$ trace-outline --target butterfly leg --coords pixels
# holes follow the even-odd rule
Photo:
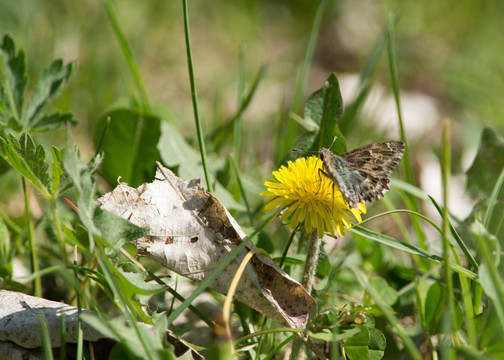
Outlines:
[[[321,176],[321,174],[328,178],[332,181],[332,207],[331,211],[333,214],[334,210],[334,196],[335,186],[334,182],[333,182],[331,177],[323,170],[319,168],[318,171],[319,176]],[[322,181],[321,182],[322,184]]]

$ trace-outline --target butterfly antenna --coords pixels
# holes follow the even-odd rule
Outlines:
[[[319,153],[316,151],[310,150],[306,150],[295,148],[291,148],[290,151],[306,152],[309,153]]]
[[[329,147],[329,151],[331,149],[336,140],[337,140],[338,136],[334,136],[333,140],[330,146]]]

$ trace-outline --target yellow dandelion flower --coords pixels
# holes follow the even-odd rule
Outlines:
[[[345,228],[351,229],[351,223],[349,219],[349,215],[353,216],[358,222],[362,221],[360,214],[366,212],[365,204],[359,203],[359,209],[351,208],[344,199],[336,184],[326,176],[320,174],[320,170],[326,171],[322,162],[316,155],[308,158],[298,158],[294,162],[289,161],[287,167],[283,166],[277,171],[272,172],[276,181],[266,181],[264,184],[268,189],[260,194],[268,197],[264,209],[265,213],[273,210],[279,213],[282,221],[290,219],[290,227],[296,229],[299,224],[304,224],[304,228],[307,233],[311,233],[312,229],[316,229],[318,236],[322,237],[326,232],[334,236],[336,231],[342,237],[345,233]]]

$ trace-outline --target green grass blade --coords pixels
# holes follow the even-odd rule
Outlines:
[[[44,315],[41,312],[38,316],[39,318],[39,322],[42,338],[42,345],[44,357],[45,360],[53,360],[52,346],[50,340],[49,332],[46,319]]]
[[[319,4],[315,16],[305,54],[304,60],[299,73],[297,77],[294,96],[291,108],[293,112],[298,113],[300,109],[304,86],[313,56],[317,39],[321,24],[323,15],[328,3],[328,0],[322,0]],[[297,128],[297,123],[293,121],[289,121],[287,125],[287,131],[283,140],[281,139],[283,146],[281,153],[284,154],[288,152],[294,142]]]
[[[400,97],[399,82],[399,76],[398,74],[394,38],[396,17],[392,13],[389,19],[388,36],[388,44],[389,66],[391,78],[391,81],[398,118],[401,140],[405,143],[406,147],[405,153],[403,157],[404,166],[406,173],[406,179],[408,183],[414,185],[415,182],[409,148],[403,122]],[[422,248],[426,248],[425,244],[426,238],[425,234],[421,226],[415,218],[413,218],[413,227],[418,239],[418,242]],[[419,208],[417,202],[413,199],[411,199],[412,210],[419,212]]]
[[[247,195],[241,179],[239,168],[235,157],[231,155],[230,157],[230,161],[234,172],[236,177],[237,182],[244,202],[251,226],[253,226],[254,223],[252,214],[250,208]]]
[[[464,253],[468,260],[471,264],[473,268],[477,271],[479,266],[475,259],[460,236],[456,230],[450,222],[450,231],[452,235]],[[435,199],[430,196],[429,197],[430,199],[433,204],[436,208],[440,215],[442,215],[444,210],[442,209]]]
[[[133,76],[137,89],[139,93],[142,104],[144,111],[150,111],[150,106],[149,99],[144,85],[143,84],[133,53],[125,36],[122,30],[114,8],[111,0],[106,0],[105,4],[109,20],[112,26],[113,31],[117,39],[127,62],[129,68]]]
[[[373,286],[368,281],[368,275],[363,272],[359,269],[353,266],[349,266],[350,270],[354,273],[358,280],[368,293],[380,309],[392,328],[395,334],[401,339],[404,344],[405,348],[409,353],[412,359],[421,360],[422,357],[415,344],[394,314],[394,311],[387,305],[383,302],[381,297]]]
[[[210,177],[208,168],[204,137],[200,118],[196,86],[194,75],[194,71],[192,57],[191,43],[190,39],[189,22],[187,0],[182,0],[183,10],[184,25],[186,48],[188,67],[191,90],[193,109],[195,120],[202,164],[204,172],[208,192],[213,193],[213,188]]]
[[[443,219],[442,229],[443,249],[445,283],[447,288],[448,296],[448,306],[451,323],[451,333],[457,329],[457,322],[455,312],[455,306],[453,296],[453,283],[450,266],[450,243],[449,239],[450,233],[449,208],[449,188],[451,169],[451,156],[450,133],[450,124],[447,120],[443,127],[443,144],[442,161],[441,165],[442,175],[443,200],[444,206],[442,215]]]
[[[498,197],[501,189],[504,182],[504,168],[503,168],[500,173],[495,185],[493,189],[490,197],[488,200],[488,205],[484,218],[484,226],[488,229],[490,222],[491,217],[492,217],[495,206],[498,202]]]
[[[339,122],[340,129],[343,134],[347,134],[349,131],[353,121],[357,114],[364,104],[371,89],[371,86],[373,82],[373,76],[378,65],[381,57],[387,45],[387,38],[386,34],[381,34],[371,53],[368,57],[364,65],[360,75],[358,91],[354,101],[347,107]]]
[[[359,226],[353,226],[352,232],[369,239],[408,253],[422,257],[441,264],[444,264],[444,259],[437,255],[431,253],[419,247],[409,244],[400,241],[391,237],[381,234],[372,231]],[[478,281],[478,277],[475,273],[456,264],[450,262],[450,268],[458,273],[462,274],[475,281]]]

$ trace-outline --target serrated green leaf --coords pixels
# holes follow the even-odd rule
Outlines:
[[[0,114],[0,124],[7,125],[11,124],[20,126],[23,111],[24,95],[27,80],[25,58],[24,52],[20,51],[16,54],[15,44],[13,39],[9,35],[5,35],[3,41],[0,45],[0,103],[2,104]]]
[[[36,146],[31,137],[27,134],[23,134],[19,140],[13,135],[8,133],[4,130],[0,128],[0,155],[14,168],[19,172],[43,194],[47,199],[51,199],[51,195],[49,191],[50,181],[50,176],[48,170],[49,166],[46,160],[45,151],[41,145]]]
[[[36,145],[32,138],[29,134],[25,133],[21,135],[19,143],[20,143],[20,149],[18,150],[24,157],[28,164],[33,170],[35,174],[46,188],[49,188],[51,177],[49,171],[49,165],[46,159],[46,155],[44,147],[41,145]]]
[[[94,135],[94,143],[98,151],[104,152],[104,160],[102,165],[101,172],[108,183],[112,186],[117,185],[117,180],[120,176],[122,181],[128,183],[131,187],[136,187],[147,181],[151,180],[155,174],[156,162],[161,158],[157,147],[161,134],[160,125],[161,121],[159,117],[144,114],[128,109],[118,109],[105,114],[99,120]]]
[[[29,130],[33,132],[42,132],[64,128],[68,123],[75,125],[77,124],[77,120],[73,118],[73,114],[69,113],[64,113],[62,114],[58,112],[49,115],[45,115],[36,120],[30,124]]]
[[[59,59],[54,61],[43,73],[38,82],[31,100],[28,105],[26,115],[26,125],[28,129],[32,128],[39,122],[38,118],[41,114],[41,110],[50,102],[67,83],[74,67],[74,63],[63,65],[63,60]]]
[[[96,203],[93,197],[94,193],[94,182],[91,177],[92,171],[89,166],[83,163],[80,157],[80,150],[75,146],[73,146],[72,138],[68,134],[67,139],[67,144],[63,154],[62,166],[72,181],[73,184],[77,193],[77,206],[79,210],[79,218],[86,229],[90,232],[97,234],[98,231],[94,224],[93,219],[95,213]],[[99,156],[97,156],[89,163],[94,164],[94,161],[99,162]]]
[[[62,159],[63,155],[61,150],[53,146],[51,147],[52,161],[52,170],[51,193],[53,198],[56,198],[61,180],[64,173],[62,166]]]

